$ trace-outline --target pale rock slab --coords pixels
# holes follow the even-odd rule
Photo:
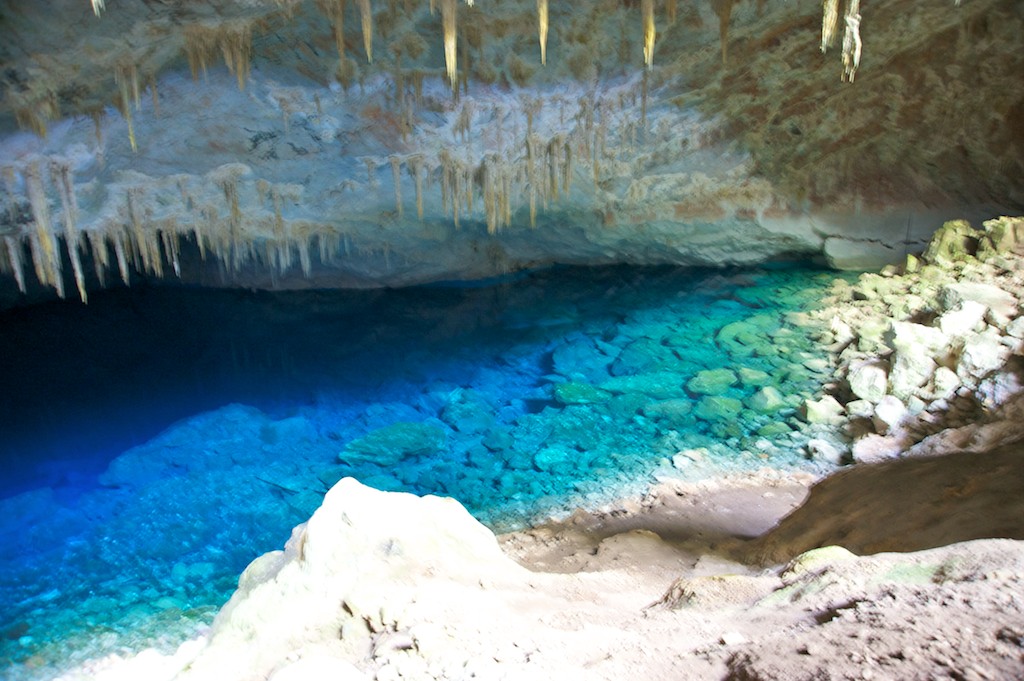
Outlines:
[[[885,395],[876,406],[873,413],[873,419],[877,432],[884,433],[897,427],[903,419],[908,414],[908,410],[905,404],[897,398],[891,395]]]
[[[884,397],[887,391],[888,383],[888,376],[885,366],[880,362],[871,360],[854,364],[850,369],[847,377],[851,390],[858,398],[876,403]]]
[[[841,424],[843,420],[844,408],[834,397],[827,395],[818,400],[807,399],[804,404],[805,410],[805,417],[808,423],[814,424],[837,425]]]
[[[975,282],[959,282],[943,286],[940,295],[940,300],[945,310],[952,310],[964,301],[973,301],[984,305],[989,309],[994,322],[1001,326],[1005,326],[1008,322],[1016,316],[1018,311],[1016,298],[1010,293],[995,285]]]
[[[983,325],[988,308],[983,304],[973,300],[963,300],[956,306],[939,317],[936,324],[943,334],[951,338],[965,336],[969,333],[980,331],[979,326]]]
[[[890,393],[901,399],[907,399],[919,388],[925,385],[936,371],[938,365],[932,358],[920,352],[897,352],[889,376]]]
[[[985,332],[978,334],[973,334],[964,339],[964,343],[957,369],[957,374],[964,380],[969,378],[980,379],[1003,366],[1012,353],[1012,349],[1001,342],[999,331],[990,327]]]

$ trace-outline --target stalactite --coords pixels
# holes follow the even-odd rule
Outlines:
[[[361,17],[362,31],[364,47],[367,57],[368,63],[372,63],[373,19],[371,0],[358,0]]]
[[[19,290],[23,293],[27,293],[24,271],[24,264],[22,258],[22,245],[20,240],[11,236],[5,236],[4,240],[7,250],[10,266]]]
[[[677,0],[666,0],[666,17],[669,24],[675,24],[677,17],[677,7],[678,5]]]
[[[102,231],[96,230],[90,230],[85,232],[89,241],[90,246],[94,263],[94,269],[101,287],[104,287],[106,283],[106,276],[110,263],[110,259],[109,250],[106,243],[106,236]]]
[[[137,197],[140,192],[139,189],[131,188],[126,193],[126,205],[131,231],[133,248],[131,253],[136,266],[148,272],[152,272],[151,258],[141,216],[137,206]]]
[[[185,48],[193,78],[197,79],[200,72],[205,76],[208,65],[219,49],[228,68],[237,78],[239,89],[244,89],[249,74],[252,49],[251,25],[246,21],[232,25],[220,25],[211,28],[200,25],[189,26],[184,30]]]
[[[538,33],[540,48],[542,65],[546,65],[546,46],[549,26],[548,21],[549,14],[548,11],[548,0],[537,0],[538,28]]]
[[[644,43],[643,52],[645,65],[649,69],[653,66],[653,52],[656,34],[654,15],[654,0],[641,0],[641,11],[643,23]]]
[[[98,146],[102,146],[103,142],[102,123],[104,114],[102,110],[92,111],[91,116],[94,126],[94,133],[97,145]]]
[[[311,261],[309,245],[309,240],[307,236],[302,236],[296,239],[296,243],[301,267],[304,276],[308,278],[311,274]]]
[[[391,178],[394,183],[394,208],[398,213],[398,217],[402,216],[401,203],[401,161],[395,156],[391,156]]]
[[[105,0],[91,0],[92,8],[96,17],[101,17],[101,12],[105,10]]]
[[[839,0],[823,0],[822,34],[820,50],[824,53],[832,46],[838,25],[839,8]]]
[[[159,231],[164,252],[171,263],[176,276],[180,277],[181,273],[177,233],[169,229]]]
[[[334,38],[339,59],[345,59],[344,30],[344,20],[345,0],[318,0],[318,5],[323,13],[327,16],[331,23]]]
[[[422,221],[424,216],[423,197],[423,156],[417,155],[412,157],[407,161],[408,171],[413,177],[415,188],[417,213],[418,219]]]
[[[121,280],[126,285],[130,285],[128,270],[128,255],[125,249],[125,233],[119,229],[114,236],[114,253],[117,257],[118,261],[118,269],[121,273]]]
[[[88,298],[85,286],[84,273],[80,257],[79,238],[77,227],[78,208],[70,166],[65,162],[59,162],[53,161],[50,167],[52,183],[57,187],[63,213],[65,243],[67,248],[77,288],[82,302],[87,304]]]
[[[731,18],[731,14],[735,0],[719,0],[717,12],[719,18],[720,42],[722,61],[723,66],[727,63],[728,49],[728,36]]]
[[[457,65],[457,37],[456,33],[457,23],[457,0],[441,0],[441,7],[446,71],[453,92],[457,91],[458,84]]]
[[[137,71],[134,64],[118,66],[115,70],[115,81],[119,89],[121,106],[121,111],[127,126],[130,145],[133,152],[137,152],[137,145],[134,130],[129,91],[130,84],[136,95],[135,103],[138,108],[138,100]]]
[[[848,0],[847,12],[845,18],[846,29],[844,34],[842,59],[844,67],[844,78],[852,83],[855,78],[861,56],[862,44],[859,29],[861,18],[859,11],[860,0]]]
[[[53,233],[49,209],[39,160],[27,165],[22,174],[35,223],[35,242],[41,250],[36,264],[37,274],[41,274],[39,281],[45,285],[53,285],[63,299],[63,285],[61,255]],[[33,258],[35,263],[38,255],[33,248]]]

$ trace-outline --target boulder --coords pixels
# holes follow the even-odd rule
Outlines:
[[[877,432],[884,434],[884,433],[897,427],[908,413],[908,410],[904,403],[897,398],[891,395],[885,395],[878,403],[875,407],[873,413],[873,419]]]
[[[947,267],[964,261],[969,257],[973,256],[978,246],[978,242],[981,232],[974,230],[966,220],[954,220],[947,222],[935,232],[922,258],[926,263]]]
[[[806,421],[811,424],[838,425],[843,422],[844,407],[831,395],[827,395],[818,400],[807,399],[804,404]]]
[[[656,399],[665,399],[675,397],[682,397],[684,393],[680,376],[671,372],[656,372],[631,376],[614,377],[600,384],[600,389],[615,393],[640,393]]]
[[[747,407],[759,413],[766,414],[777,412],[787,406],[786,400],[779,390],[772,386],[767,386],[759,390],[746,400]]]
[[[370,432],[363,437],[349,443],[338,456],[339,461],[352,465],[367,463],[373,463],[383,467],[390,467],[410,458],[431,456],[443,450],[446,445],[446,433],[441,427],[427,423],[400,422]]]
[[[887,391],[888,383],[888,376],[885,364],[879,361],[866,361],[853,364],[848,371],[847,380],[854,395],[861,399],[876,403],[884,397]]]
[[[991,328],[980,334],[973,334],[964,339],[964,343],[957,367],[957,373],[960,378],[965,380],[969,378],[980,379],[1003,366],[1012,353],[1012,349],[1001,342],[999,331]]]
[[[983,304],[974,300],[962,300],[955,306],[941,315],[937,320],[936,324],[943,334],[951,338],[964,336],[972,332],[979,331],[978,327],[984,325],[984,321],[988,308]]]
[[[808,454],[813,460],[820,461],[835,465],[842,464],[843,453],[840,449],[827,440],[816,438],[808,441],[806,446]]]
[[[983,234],[980,239],[977,254],[978,260],[987,260],[992,258],[1016,253],[1024,255],[1024,219],[1017,217],[1001,217],[983,222]]]
[[[608,401],[613,395],[609,392],[588,384],[570,382],[555,385],[553,395],[556,402],[565,405],[594,404]]]
[[[940,295],[940,302],[945,310],[952,310],[965,301],[973,301],[981,304],[989,308],[991,320],[1000,326],[1004,326],[1017,315],[1017,302],[1014,295],[995,285],[975,282],[958,282],[943,286]]]
[[[933,375],[938,365],[931,357],[919,352],[897,352],[893,361],[891,370],[889,374],[889,392],[901,399],[907,399],[914,394],[917,389],[925,385]]]
[[[894,321],[888,343],[894,350],[908,354],[925,354],[931,357],[936,357],[948,352],[949,339],[940,329],[910,322]]]
[[[701,398],[694,412],[697,417],[705,421],[714,422],[720,422],[734,419],[742,412],[743,406],[739,400],[730,397],[714,396],[706,396]]]
[[[852,457],[856,463],[875,463],[899,457],[905,449],[903,442],[895,437],[888,437],[876,434],[869,434],[854,442],[852,449]]]
[[[698,395],[721,395],[738,382],[738,377],[732,370],[723,368],[699,371],[686,385],[689,391]]]

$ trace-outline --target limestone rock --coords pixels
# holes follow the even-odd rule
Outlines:
[[[770,386],[766,386],[747,399],[746,403],[749,408],[757,412],[764,414],[773,413],[778,411],[787,407],[787,403],[784,397],[777,388]]]
[[[738,382],[738,377],[732,370],[725,368],[700,371],[685,385],[689,391],[698,395],[721,395]]]
[[[565,405],[594,404],[608,401],[612,397],[611,393],[591,385],[579,383],[562,383],[555,386],[553,392],[554,399],[559,403]]]
[[[946,352],[949,344],[949,339],[940,329],[909,322],[896,321],[892,323],[892,330],[890,344],[897,353],[912,354],[925,354],[931,357],[935,357]]]
[[[842,451],[829,441],[819,438],[815,438],[808,441],[806,446],[808,453],[812,459],[835,465],[841,464],[843,456]]]
[[[969,223],[963,220],[953,220],[945,223],[940,229],[936,231],[922,257],[925,262],[943,266],[949,266],[964,260],[975,253],[980,233],[972,228]]]
[[[856,463],[874,463],[898,457],[904,451],[905,447],[901,440],[876,434],[868,434],[855,442],[852,448],[852,457]]]
[[[1024,246],[1024,219],[1017,217],[1002,217],[983,222],[983,232],[977,252],[978,259],[983,260],[1015,253],[1019,254]]]
[[[837,425],[843,422],[843,418],[844,410],[842,406],[832,395],[827,395],[818,400],[807,399],[804,404],[805,408],[805,417],[808,423],[814,424]]]
[[[698,418],[706,421],[715,422],[727,421],[736,418],[742,411],[743,404],[738,400],[733,398],[720,396],[705,396],[699,401],[694,413]]]
[[[600,389],[613,393],[640,393],[656,399],[664,399],[676,397],[682,397],[684,393],[679,375],[671,372],[656,372],[654,373],[615,377],[599,385]]]
[[[433,455],[442,450],[446,443],[446,433],[441,427],[427,423],[399,422],[371,432],[365,436],[349,443],[338,456],[339,460],[353,465],[366,462],[375,463],[383,467],[393,466],[406,459]]]
[[[990,311],[996,323],[1004,325],[1017,315],[1017,301],[1014,295],[995,285],[976,282],[957,282],[943,286],[940,296],[943,307],[947,310],[952,310],[964,301],[973,301],[986,306]]]
[[[744,386],[753,387],[762,387],[771,382],[771,375],[764,371],[748,367],[740,367],[736,372],[740,381]],[[1024,332],[1024,326],[1022,326],[1022,332]]]
[[[901,399],[908,399],[919,388],[925,385],[933,375],[937,367],[936,362],[930,357],[920,352],[897,352],[893,361],[891,370],[889,374],[889,392]]]
[[[979,379],[1003,366],[1012,352],[1011,348],[1003,344],[1000,340],[1000,334],[995,329],[989,328],[985,333],[973,334],[964,339],[964,343],[957,369],[958,376],[962,379],[972,378]]]
[[[891,395],[885,395],[875,407],[873,414],[876,430],[880,433],[884,433],[897,427],[908,413],[907,406],[897,398]]]
[[[886,394],[888,385],[888,374],[883,363],[876,361],[867,361],[855,364],[850,367],[847,378],[851,390],[858,398],[876,403]]]
[[[984,319],[988,308],[983,304],[974,300],[963,300],[957,305],[940,316],[936,323],[941,332],[949,337],[962,337],[973,331],[978,331],[978,326],[984,324]]]

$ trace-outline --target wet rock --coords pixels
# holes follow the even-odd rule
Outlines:
[[[374,463],[383,467],[393,466],[409,458],[432,456],[442,450],[446,444],[446,433],[441,427],[427,423],[400,422],[371,432],[365,436],[349,443],[338,456],[340,461],[353,465],[365,463]]]
[[[611,357],[604,353],[590,337],[583,337],[570,340],[556,347],[552,355],[553,366],[557,373],[573,381],[578,381],[590,383],[606,379],[608,375],[608,368],[612,361]]]
[[[612,397],[611,393],[591,385],[579,383],[562,383],[555,386],[553,392],[555,401],[564,405],[571,405],[594,404],[608,401]]]
[[[785,408],[788,406],[785,398],[779,390],[772,386],[767,386],[759,390],[746,401],[747,406],[752,410],[764,414],[773,413]]]
[[[826,395],[818,400],[807,399],[804,403],[804,408],[805,418],[807,422],[812,424],[837,425],[843,422],[843,417],[844,411],[843,407],[835,398],[830,395]]]
[[[493,409],[480,394],[475,391],[458,388],[449,395],[447,402],[440,412],[440,419],[459,432],[469,434],[476,434],[488,431],[494,423]]]
[[[698,418],[706,421],[715,422],[720,422],[735,419],[743,411],[743,404],[738,400],[733,398],[720,396],[705,396],[699,401],[694,413]]]
[[[681,378],[678,374],[667,372],[659,372],[632,376],[615,377],[603,383],[598,387],[612,393],[641,393],[657,399],[664,399],[684,396]]]
[[[699,395],[721,395],[738,382],[738,377],[732,370],[724,368],[699,371],[686,385],[687,389],[692,393]]]
[[[758,369],[747,367],[739,367],[736,372],[741,384],[747,387],[762,387],[768,385],[772,380],[771,375],[765,371]]]

